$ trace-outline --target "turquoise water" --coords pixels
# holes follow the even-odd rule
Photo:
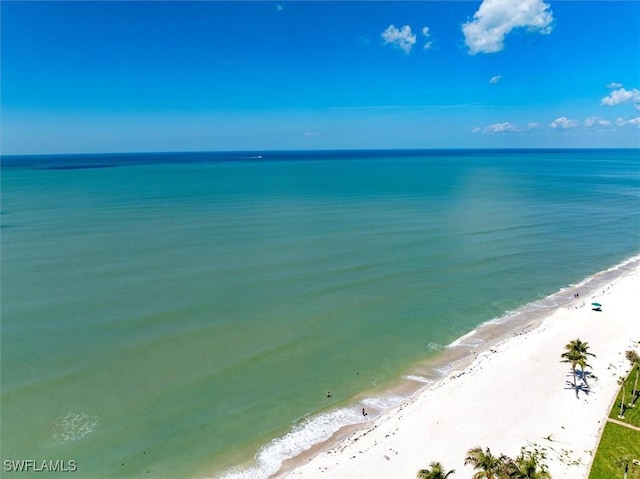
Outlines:
[[[636,150],[502,151],[364,152],[139,155],[2,158],[2,366],[1,459],[76,460],[79,477],[199,478],[228,473],[263,478],[287,457],[321,439],[342,425],[363,420],[348,405],[356,397],[374,413],[397,400],[375,392],[475,327],[640,253],[640,152]],[[255,469],[242,471],[263,444]]]

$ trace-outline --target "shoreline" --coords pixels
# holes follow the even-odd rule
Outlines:
[[[495,356],[520,338],[526,338],[545,329],[545,324],[561,312],[575,313],[583,310],[592,312],[587,306],[596,296],[607,294],[611,288],[627,278],[640,275],[640,255],[634,255],[607,269],[595,273],[574,284],[570,284],[547,296],[542,297],[505,314],[482,323],[445,346],[433,345],[438,354],[416,364],[393,382],[363,391],[344,402],[300,420],[293,424],[287,433],[272,440],[260,447],[252,460],[210,477],[221,479],[265,478],[278,479],[289,477],[319,477],[319,473],[309,474],[308,464],[316,464],[329,454],[334,458],[338,456],[337,450],[349,450],[348,445],[370,435],[383,423],[424,396],[440,390],[444,385],[477,374],[476,367],[482,369],[487,356]],[[362,472],[362,476],[385,477],[398,477],[394,469],[387,475],[377,475],[380,469],[375,466]],[[358,473],[350,472],[341,476],[339,471],[328,470],[324,477],[360,477]],[[564,345],[574,337],[566,340],[553,355],[553,362],[561,367],[566,366],[559,362]],[[487,443],[495,453],[518,454],[520,446],[514,451],[500,450]],[[363,419],[361,411],[364,406],[369,414]],[[451,465],[438,458],[428,460],[439,460],[451,469]],[[408,475],[414,478],[417,469]],[[577,300],[574,296],[575,292],[581,294]],[[448,405],[440,404],[442,408],[446,410]],[[589,338],[580,338],[590,343]],[[427,467],[427,462],[419,467]]]
[[[587,476],[603,423],[617,388],[614,377],[629,369],[623,352],[640,339],[640,329],[633,322],[633,313],[640,311],[640,298],[636,299],[632,293],[640,288],[640,256],[635,256],[519,310],[516,315],[487,322],[448,345],[444,354],[466,347],[469,353],[454,360],[452,368],[428,384],[407,392],[408,384],[394,386],[409,394],[401,403],[366,422],[342,427],[329,438],[284,461],[273,479],[306,477],[415,477],[416,471],[434,461],[441,461],[446,468],[458,470],[457,477],[471,472],[471,468],[462,464],[467,450],[478,445],[491,447],[493,452],[516,456],[522,446],[536,444],[547,449],[550,471],[554,477],[583,478]],[[577,337],[588,342],[597,357],[591,361],[595,377],[589,395],[582,393],[577,401],[573,389],[565,389],[565,382],[571,376],[568,366],[559,362],[564,344]],[[506,394],[512,387],[528,391],[540,381],[546,384],[540,391]],[[603,312],[592,311],[588,304],[594,301],[603,302]],[[547,375],[561,378],[555,388],[546,380]],[[561,408],[555,409],[544,404],[569,406],[569,418]],[[556,308],[540,307],[545,301],[558,301]],[[528,352],[526,362],[515,353],[521,348]],[[509,428],[524,421],[522,430],[510,432]],[[415,368],[424,373],[428,368],[428,362]],[[523,314],[529,307],[543,314]],[[524,405],[532,410],[526,415],[519,413]],[[528,381],[517,371],[521,368],[528,373]],[[627,338],[615,337],[622,331],[628,331]],[[574,291],[579,291],[580,298],[573,298]],[[575,408],[576,404],[587,404],[581,409]],[[570,437],[581,431],[576,441]],[[538,355],[536,349],[545,351],[544,355]],[[474,397],[471,402],[460,397]],[[465,425],[469,420],[478,426]],[[599,354],[599,343],[605,352]]]

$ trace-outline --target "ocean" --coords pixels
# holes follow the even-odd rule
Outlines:
[[[79,478],[134,478],[269,477],[287,459],[324,440],[341,427],[361,423],[400,403],[410,389],[436,380],[454,366],[446,352],[462,345],[468,354],[487,341],[469,334],[485,323],[504,324],[527,311],[549,312],[595,275],[640,254],[640,152],[636,150],[405,150],[399,151],[229,152],[2,157],[1,266],[1,455],[4,471],[32,459],[31,471],[19,477],[59,477],[35,469],[73,466]]]

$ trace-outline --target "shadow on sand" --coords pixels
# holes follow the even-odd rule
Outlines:
[[[572,372],[567,375],[570,379],[565,382],[565,390],[574,390],[576,393],[576,397],[580,398],[578,393],[583,392],[586,396],[592,393],[590,386],[588,382],[588,378],[596,379],[591,372],[587,371],[576,370],[575,379],[576,377],[576,384],[574,384],[573,379],[574,377]]]

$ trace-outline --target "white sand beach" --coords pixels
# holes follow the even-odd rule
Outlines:
[[[473,468],[464,465],[466,451],[476,446],[489,447],[495,455],[503,453],[515,458],[522,446],[537,444],[547,449],[549,469],[554,478],[586,478],[601,431],[618,388],[616,379],[630,370],[624,352],[640,342],[640,268],[636,266],[633,271],[592,293],[586,294],[544,320],[540,326],[523,334],[517,334],[478,356],[476,360],[463,370],[450,373],[446,378],[429,387],[371,424],[368,429],[356,431],[338,444],[326,448],[303,464],[286,474],[287,478],[413,478],[418,470],[426,467],[433,461],[440,461],[447,470],[456,469],[455,477],[471,477]],[[587,341],[596,357],[590,359],[593,374],[590,393],[580,392],[578,400],[570,383],[573,379],[569,365],[560,362],[560,356],[568,342],[577,338]],[[593,311],[590,305],[594,301],[602,304],[602,312]]]

